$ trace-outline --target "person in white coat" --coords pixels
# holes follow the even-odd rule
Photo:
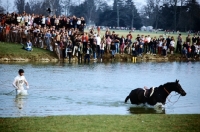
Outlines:
[[[13,86],[15,87],[17,95],[21,94],[22,95],[27,95],[27,90],[24,89],[24,84],[26,84],[26,88],[29,89],[29,85],[24,75],[24,70],[23,69],[19,69],[18,74],[19,72],[19,75],[15,77],[14,81],[13,82]]]

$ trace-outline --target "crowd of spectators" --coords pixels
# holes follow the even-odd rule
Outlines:
[[[44,48],[48,50],[53,51],[57,53],[59,59],[64,58],[62,59],[69,58],[69,62],[71,62],[71,58],[77,57],[79,61],[86,60],[90,61],[90,55],[94,60],[98,59],[102,59],[104,54],[112,54],[112,58],[115,58],[115,54],[129,54],[135,56],[133,57],[141,56],[144,54],[150,54],[154,55],[159,54],[165,56],[169,53],[170,54],[179,53],[188,58],[192,57],[193,58],[199,56],[200,42],[200,36],[193,35],[193,36],[188,35],[184,41],[180,33],[177,39],[172,36],[165,37],[161,34],[158,38],[150,36],[151,35],[146,36],[138,34],[137,36],[133,37],[131,31],[126,35],[119,36],[115,31],[111,31],[108,27],[104,33],[100,33],[100,28],[98,29],[91,28],[88,32],[83,31],[85,26],[87,25],[83,17],[79,18],[75,16],[49,16],[30,14],[24,12],[21,14],[12,13],[10,14],[0,14],[0,41],[10,42],[15,43],[19,43],[24,45],[29,44],[24,48],[32,51],[28,48],[31,42],[31,46],[40,48]]]

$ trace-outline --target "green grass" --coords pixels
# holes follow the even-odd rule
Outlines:
[[[51,52],[47,50],[39,48],[33,48],[33,51],[29,52],[31,51],[27,51],[21,48],[24,47],[20,44],[12,43],[0,42],[0,58],[7,57],[13,57],[18,58],[16,57],[28,58],[33,60],[44,57],[45,58],[53,57],[57,58],[55,53],[53,52]]]
[[[21,132],[25,131],[30,132],[40,132],[38,131],[47,132],[55,131],[58,132],[134,132],[160,132],[158,131],[165,132],[190,132],[188,131],[198,132],[200,129],[200,115],[171,115],[149,114],[142,114],[137,115],[130,115],[126,116],[116,115],[104,115],[70,116],[60,116],[38,117],[32,117],[10,118],[0,118],[0,130],[3,132],[13,132],[11,131]]]
[[[150,35],[150,37],[154,37],[159,38],[160,35],[163,35],[163,37],[172,36],[173,36],[176,42],[178,35],[177,33],[164,35],[164,32],[162,31],[157,32],[159,33],[144,31],[139,31],[137,30],[131,33],[133,37],[132,41],[133,39],[134,41],[138,34],[140,35],[144,35],[145,36]],[[120,38],[123,34],[125,38],[126,36],[129,32],[129,30],[114,30],[110,29],[111,33],[113,32],[111,31],[115,31],[116,32],[114,33],[119,35]],[[181,34],[183,41],[186,41],[186,38],[188,34],[186,33],[181,33],[182,35]],[[102,38],[103,35],[105,35],[105,30],[101,30],[100,33]],[[88,30],[84,30],[87,32],[88,32]],[[94,31],[97,32],[97,30]],[[192,38],[192,35],[191,36]]]

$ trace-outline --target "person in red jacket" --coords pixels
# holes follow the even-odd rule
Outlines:
[[[83,52],[86,53],[87,46],[88,42],[88,37],[87,33],[84,33],[84,35],[82,37],[83,48]]]
[[[100,26],[98,26],[97,29],[98,34],[100,35]]]

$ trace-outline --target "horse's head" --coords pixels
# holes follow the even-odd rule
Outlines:
[[[186,92],[184,91],[179,83],[179,80],[176,80],[175,83],[175,89],[173,89],[181,95],[181,96],[185,96],[186,94]]]

